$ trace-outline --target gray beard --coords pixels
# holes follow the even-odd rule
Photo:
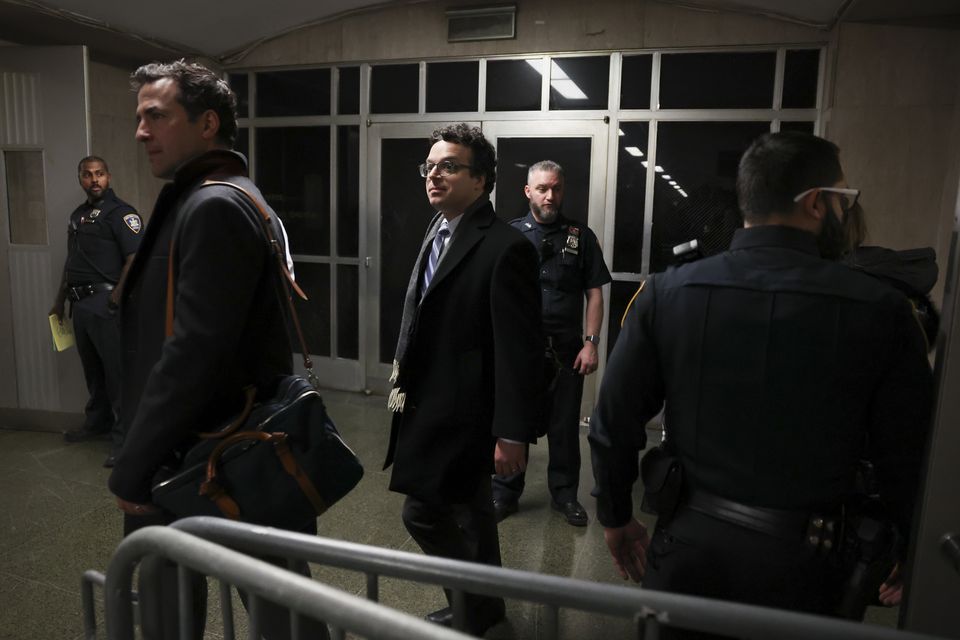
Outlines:
[[[544,224],[551,224],[558,218],[560,211],[560,207],[554,207],[552,212],[548,214],[545,214],[542,208],[536,206],[531,203],[531,210],[537,220]]]

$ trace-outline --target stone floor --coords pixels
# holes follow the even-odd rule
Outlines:
[[[58,433],[0,430],[0,640],[82,639],[79,578],[85,569],[103,570],[121,537],[121,518],[105,485],[108,471],[100,466],[107,452],[107,442],[66,444]],[[571,527],[550,508],[546,481],[546,446],[531,448],[531,470],[519,513],[505,520],[499,530],[505,567],[600,582],[620,583],[604,545],[602,528],[595,520],[595,504],[588,494],[592,484],[586,438],[580,439],[584,458],[580,496],[592,519],[586,528]],[[356,489],[321,518],[318,529],[321,536],[420,553],[400,522],[402,496],[387,491],[388,473],[381,470],[390,422],[382,398],[328,391],[325,396],[330,412],[344,436],[365,463],[366,475]],[[389,606],[420,616],[445,604],[440,589],[387,580],[381,585],[381,600]],[[561,637],[589,640],[629,636],[630,622],[567,611],[561,613]],[[531,640],[544,637],[535,605],[508,601],[508,619],[488,632],[487,638]],[[314,578],[363,596],[362,580],[355,574],[315,567]],[[895,624],[895,610],[871,611],[871,621],[887,625]],[[222,638],[218,612],[211,608],[207,638]],[[98,611],[99,637],[104,637],[101,606]],[[240,626],[237,637],[247,637]]]

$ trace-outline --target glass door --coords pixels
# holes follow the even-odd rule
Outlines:
[[[507,221],[525,215],[529,209],[524,190],[529,166],[541,160],[553,160],[563,167],[565,175],[565,195],[562,207],[563,215],[589,227],[596,235],[601,244],[608,266],[610,250],[607,246],[605,213],[607,152],[610,132],[608,124],[599,119],[574,121],[551,120],[539,121],[484,121],[483,126],[484,133],[497,149],[498,171],[496,186],[492,196],[498,216]],[[585,383],[581,415],[589,415],[606,360],[606,349],[600,348],[600,369]],[[607,332],[609,299],[609,286],[604,286],[605,316],[600,339],[605,340]]]

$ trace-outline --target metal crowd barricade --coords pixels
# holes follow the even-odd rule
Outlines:
[[[441,586],[453,591],[454,628],[464,629],[464,592],[542,604],[544,616],[542,638],[559,639],[559,610],[570,609],[629,619],[635,621],[636,637],[645,640],[657,640],[662,625],[756,640],[778,639],[867,640],[934,640],[933,636],[912,633],[825,617],[709,599],[560,577],[432,557],[239,523],[219,518],[197,517],[177,521],[173,527],[239,551],[299,560],[366,574],[366,595],[369,600],[378,602],[380,577],[386,577]]]
[[[290,610],[293,640],[300,637],[297,616],[304,616],[324,621],[329,627],[332,640],[343,640],[346,630],[368,638],[391,640],[409,640],[423,638],[433,640],[468,640],[468,636],[319,583],[303,576],[171,527],[147,527],[133,533],[121,542],[110,561],[105,579],[98,572],[88,571],[83,576],[83,597],[85,634],[88,639],[96,638],[93,601],[93,584],[102,584],[104,588],[108,640],[134,640],[134,627],[132,583],[134,568],[147,556],[166,558],[178,563],[179,603],[179,638],[191,638],[193,611],[189,575],[191,571],[220,579],[226,638],[233,640],[230,584],[248,594],[249,638],[261,638],[260,604],[264,600],[280,604]]]

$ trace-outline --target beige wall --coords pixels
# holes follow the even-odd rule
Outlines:
[[[835,68],[833,105],[828,109],[827,137],[839,144],[848,183],[860,188],[869,230],[868,243],[902,249],[929,245],[937,249],[941,272],[945,271],[960,165],[960,82],[960,38],[957,31],[869,25],[844,25],[838,30],[833,47]],[[942,284],[937,286],[935,300],[941,300]]]
[[[468,6],[476,2],[429,2],[389,7],[350,16],[328,23],[305,28],[264,43],[230,66],[245,68],[280,65],[319,64],[331,62],[512,54],[538,52],[759,44],[791,42],[826,42],[827,34],[820,30],[765,18],[689,10],[645,0],[620,0],[585,2],[581,0],[524,0],[517,9],[517,39],[486,42],[448,43],[445,10],[461,5]]]
[[[163,182],[152,176],[142,146],[134,139],[135,123],[136,95],[130,89],[129,76],[132,70],[91,62],[89,66],[89,79],[91,143],[91,153],[103,157],[108,163],[112,177],[111,185],[118,196],[138,209],[146,219],[149,215]]]

